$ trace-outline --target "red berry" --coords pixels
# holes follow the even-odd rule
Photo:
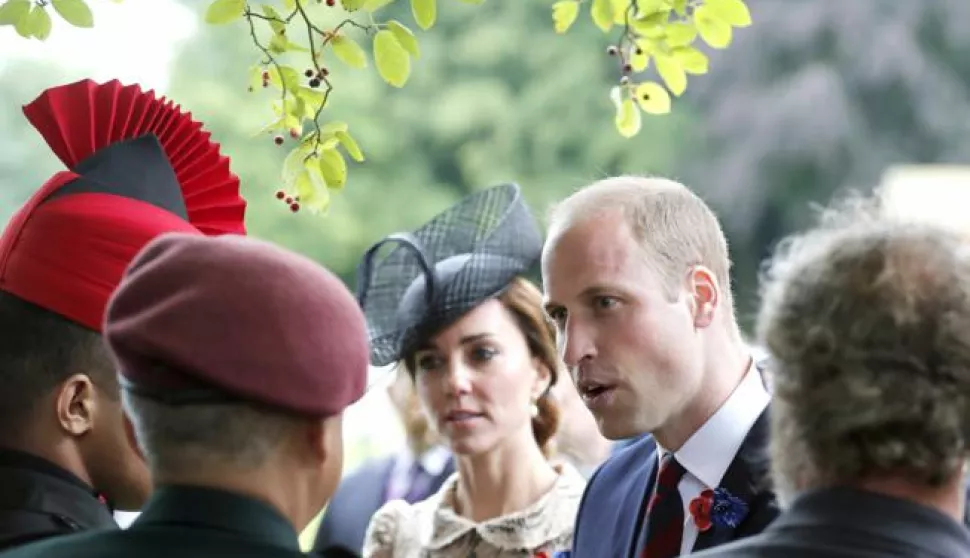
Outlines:
[[[328,69],[324,68],[322,68],[321,67],[320,72],[318,77],[321,79],[329,75],[329,73]]]
[[[290,210],[295,213],[295,212],[299,211],[300,207],[299,203],[298,203],[295,202],[290,204]]]
[[[629,64],[625,64],[623,68],[624,73],[628,73],[632,72],[633,67]]]
[[[290,130],[290,136],[295,139],[300,137],[300,130],[294,128]]]
[[[288,205],[293,203],[294,201],[292,197],[286,197],[285,202]]]
[[[267,81],[270,79],[270,75],[268,71],[263,71],[262,76],[263,81]]]
[[[320,86],[320,80],[316,78],[314,78],[309,81],[309,86],[312,88],[316,88]]]
[[[331,7],[335,5],[335,0],[326,0],[326,4]]]
[[[284,139],[281,135],[277,135],[274,139],[274,143],[277,145],[281,145],[284,143]]]
[[[307,69],[304,74],[307,78],[309,78],[313,76],[313,70],[311,69]]]
[[[285,192],[281,190],[278,190],[275,195],[277,199],[281,200],[284,199],[285,195]]]

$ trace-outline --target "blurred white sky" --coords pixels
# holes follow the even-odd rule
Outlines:
[[[0,74],[8,61],[27,58],[55,62],[66,70],[72,79],[92,78],[97,81],[105,81],[116,78],[124,82],[137,82],[145,88],[164,92],[168,84],[171,64],[180,42],[192,36],[199,29],[204,3],[200,1],[198,13],[172,0],[127,0],[119,4],[106,0],[87,0],[94,14],[95,24],[94,29],[77,29],[64,22],[50,9],[54,23],[52,34],[45,42],[23,39],[10,27],[0,27]]]

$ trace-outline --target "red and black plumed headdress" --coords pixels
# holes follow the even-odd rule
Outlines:
[[[228,160],[206,131],[176,104],[136,85],[122,86],[117,80],[102,84],[87,80],[48,89],[23,109],[26,117],[69,170],[56,173],[14,214],[0,238],[0,289],[69,319],[92,330],[100,331],[105,306],[128,264],[144,245],[163,232],[179,232],[210,235],[245,234],[244,218],[246,203],[239,193],[239,178],[230,171]]]

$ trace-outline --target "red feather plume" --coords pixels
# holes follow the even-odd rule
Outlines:
[[[88,79],[48,89],[23,109],[25,116],[43,137],[52,150],[69,169],[97,151],[114,143],[150,134],[155,135],[162,145],[178,179],[186,205],[190,222],[204,234],[215,235],[230,233],[245,234],[244,218],[246,203],[239,193],[240,180],[230,169],[228,157],[220,154],[220,145],[210,140],[211,133],[173,102],[150,91],[143,92],[138,85],[123,86],[117,79],[101,85]]]

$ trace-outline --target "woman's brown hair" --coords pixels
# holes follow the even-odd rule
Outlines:
[[[544,455],[549,457],[552,451],[553,439],[560,423],[560,410],[551,393],[551,388],[557,381],[560,368],[556,342],[556,327],[546,318],[542,305],[542,295],[538,288],[527,279],[516,277],[510,284],[497,298],[512,315],[526,339],[531,354],[546,367],[550,375],[550,384],[535,403],[538,409],[538,415],[532,418],[532,427],[535,439]],[[413,379],[416,365],[414,361],[415,352],[405,355],[404,362],[406,369]]]
[[[512,314],[526,338],[530,351],[547,369],[550,375],[549,385],[536,402],[538,413],[532,420],[533,434],[543,454],[549,457],[552,450],[552,443],[560,422],[560,410],[551,393],[551,388],[557,381],[560,368],[556,340],[556,328],[547,318],[542,307],[542,295],[538,288],[527,279],[517,277],[498,298]]]

